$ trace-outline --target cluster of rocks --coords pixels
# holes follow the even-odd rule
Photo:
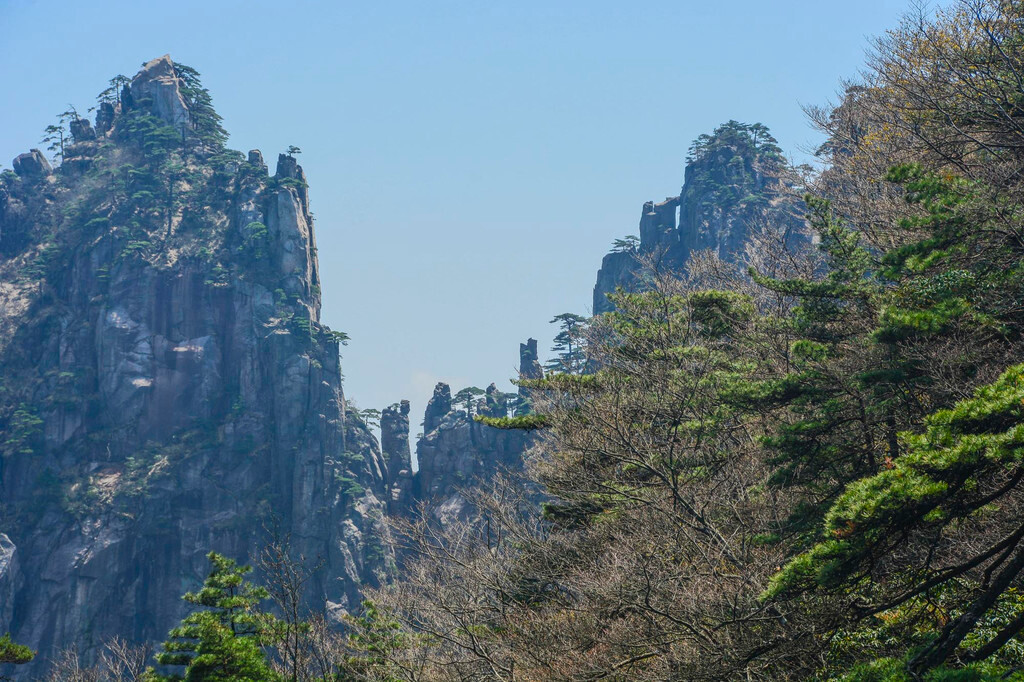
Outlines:
[[[381,443],[392,479],[392,513],[404,515],[424,513],[441,524],[456,519],[467,520],[474,511],[463,494],[466,489],[490,480],[499,472],[522,470],[524,455],[534,442],[534,437],[527,432],[497,429],[475,421],[469,411],[454,406],[450,384],[438,382],[424,412],[423,431],[416,444],[418,470],[411,474],[409,443],[409,402],[403,401],[384,410],[381,419]],[[508,403],[508,398],[492,383],[473,407],[474,414],[496,417],[506,417],[513,409]],[[543,378],[543,371],[537,359],[537,340],[531,339],[520,345],[520,378]],[[516,411],[522,411],[527,404],[522,401],[528,390],[522,387]]]

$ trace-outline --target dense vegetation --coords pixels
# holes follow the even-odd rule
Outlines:
[[[654,274],[654,291],[615,295],[616,311],[573,328],[563,348],[585,349],[585,359],[528,384],[545,430],[526,483],[502,482],[480,495],[481,523],[438,531],[423,523],[406,530],[415,552],[402,580],[374,597],[411,637],[389,654],[389,674],[406,679],[727,679],[971,680],[1024,679],[1024,637],[1022,480],[1024,476],[1023,266],[1024,2],[968,0],[934,16],[913,16],[877,43],[863,82],[848,87],[839,106],[809,112],[828,137],[819,151],[824,167],[806,200],[817,244],[803,251],[763,239],[747,273],[711,258],[694,259],[686,280]],[[729,123],[694,145],[693,160],[706,158],[726,136],[730,149],[762,133]],[[538,518],[528,491],[530,482],[542,485],[547,499]]]

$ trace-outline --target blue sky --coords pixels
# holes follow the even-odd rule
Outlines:
[[[613,238],[635,232],[642,202],[678,194],[690,140],[728,119],[765,123],[796,159],[819,140],[802,115],[800,104],[822,104],[834,98],[840,79],[857,75],[870,37],[894,25],[909,4],[904,0],[648,1],[450,1],[278,2],[217,0],[158,2],[0,0],[0,79],[6,102],[0,108],[0,165],[38,143],[43,129],[69,102],[84,111],[114,74],[133,75],[143,61],[165,53],[199,70],[237,150],[261,149],[271,163],[289,145],[298,145],[311,186],[323,285],[323,321],[354,339],[343,352],[347,394],[362,407],[381,407],[403,398],[413,399],[413,436],[435,381],[482,387],[514,376],[519,342],[534,335],[546,349],[554,332],[547,320],[561,311],[589,312],[595,273]]]

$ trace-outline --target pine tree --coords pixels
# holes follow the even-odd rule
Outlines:
[[[559,323],[560,329],[554,340],[551,350],[558,355],[547,362],[545,367],[546,371],[564,373],[579,373],[583,370],[586,363],[584,333],[587,326],[587,318],[573,313],[562,313],[554,317],[549,323]]]
[[[47,150],[54,153],[54,158],[63,162],[65,155],[69,133],[68,129],[70,122],[78,118],[77,112],[73,106],[69,105],[69,109],[57,115],[57,123],[50,125],[45,128],[45,135],[41,142],[47,145]]]
[[[270,627],[274,619],[258,609],[259,603],[269,597],[268,591],[245,580],[245,576],[252,570],[250,566],[240,566],[234,561],[211,551],[208,555],[211,570],[200,591],[185,593],[184,600],[198,608],[183,619],[182,624],[170,632],[170,637],[163,645],[163,652],[156,656],[160,665],[183,668],[183,673],[163,676],[152,673],[149,678],[152,682],[171,682],[177,680],[188,682],[267,682],[277,679],[268,664],[262,645],[262,636]]]
[[[28,647],[13,643],[9,633],[0,638],[0,666],[9,665],[19,665],[27,663],[33,659],[35,655]],[[12,679],[0,672],[0,681]]]
[[[456,393],[452,400],[454,405],[463,405],[469,417],[473,417],[473,411],[474,405],[479,397],[485,394],[485,391],[475,386],[470,386],[462,389]]]
[[[202,85],[200,73],[195,69],[181,63],[175,63],[174,67],[176,74],[181,80],[180,90],[188,108],[189,114],[189,122],[193,133],[202,145],[215,149],[221,149],[227,140],[228,134],[221,124],[222,118],[213,107],[212,98],[207,88]]]

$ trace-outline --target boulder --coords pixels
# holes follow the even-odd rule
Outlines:
[[[96,139],[96,133],[93,129],[89,120],[84,118],[78,118],[70,122],[70,131],[75,143]]]
[[[248,163],[252,166],[261,170],[262,175],[266,175],[268,172],[268,168],[264,160],[262,153],[257,149],[248,151]]]
[[[43,154],[37,149],[33,149],[29,152],[18,155],[12,162],[13,169],[15,173],[24,178],[45,176],[51,172],[51,166]]]

